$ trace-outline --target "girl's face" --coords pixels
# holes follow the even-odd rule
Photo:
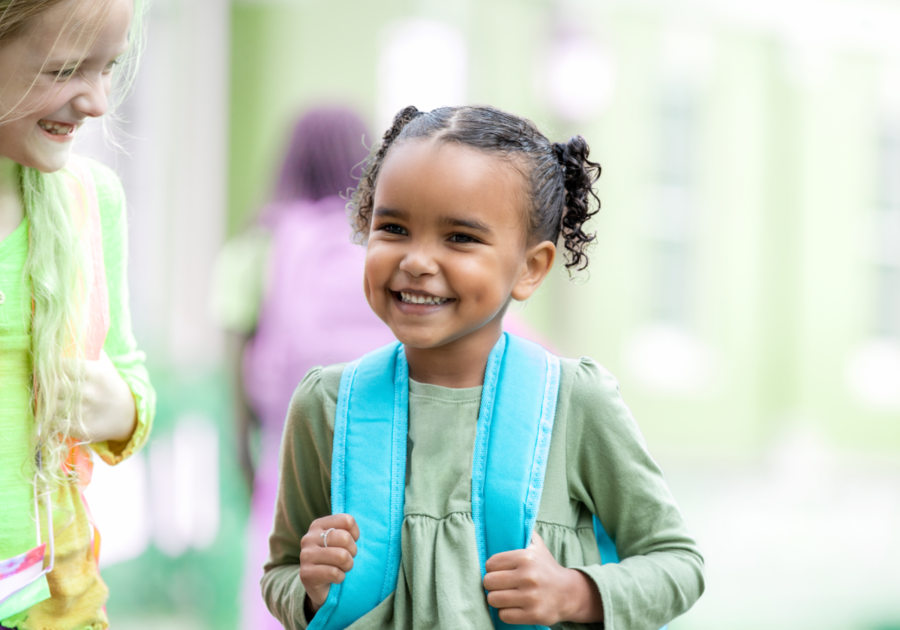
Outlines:
[[[87,118],[102,116],[108,109],[112,70],[117,58],[125,52],[133,8],[133,0],[66,0],[40,15],[26,31],[11,41],[0,44],[0,156],[47,173],[58,170],[67,163],[75,133]]]
[[[523,178],[508,162],[467,146],[415,138],[393,146],[382,164],[375,191],[365,268],[365,294],[374,312],[388,325],[399,341],[412,348],[435,348],[467,337],[482,336],[489,349],[502,331],[502,318],[509,299],[526,300],[541,282],[552,264],[555,248],[549,241],[528,247]]]

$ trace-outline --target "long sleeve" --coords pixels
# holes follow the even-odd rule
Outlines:
[[[303,607],[306,593],[299,577],[300,542],[314,520],[331,513],[330,498],[330,474],[334,411],[343,364],[324,368],[313,368],[300,383],[293,396],[286,420],[280,455],[280,481],[275,513],[274,528],[269,540],[270,554],[261,583],[264,598],[271,613],[289,630],[307,628]]]
[[[595,581],[603,600],[605,630],[655,630],[688,610],[704,591],[703,559],[658,466],[650,456],[637,425],[619,393],[618,383],[612,375],[590,359],[582,359],[574,370],[573,378],[564,380],[572,390],[559,393],[569,408],[564,411],[566,418],[567,472],[570,497],[583,503],[598,518],[616,545],[621,563],[577,567]]]
[[[135,399],[137,414],[136,428],[130,439],[124,442],[104,442],[91,446],[106,463],[114,465],[129,457],[145,443],[149,435],[156,407],[156,394],[150,382],[145,363],[145,354],[137,348],[137,344],[132,332],[127,274],[128,252],[128,239],[126,206],[124,192],[116,175],[109,169],[93,161],[89,163],[95,180],[100,209],[104,261],[109,299],[110,327],[104,346],[105,351],[130,389]]]

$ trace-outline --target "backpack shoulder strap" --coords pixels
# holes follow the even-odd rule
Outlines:
[[[349,364],[343,371],[336,408],[331,481],[332,513],[351,513],[366,535],[360,539],[353,569],[341,585],[332,585],[327,599],[310,624],[311,630],[337,630],[347,627],[379,604],[395,589],[400,564],[400,541],[405,493],[408,419],[408,368],[402,346],[394,343]],[[536,344],[504,333],[489,356],[479,413],[472,473],[472,511],[482,575],[488,556],[529,545],[539,508],[557,401],[560,371],[558,359]],[[495,628],[506,627],[492,609]]]
[[[333,445],[331,489],[332,513],[350,513],[365,534],[360,538],[353,571],[348,572],[343,584],[332,584],[327,599],[308,627],[312,630],[335,630],[345,628],[378,605],[395,589],[399,571],[401,527],[404,511],[408,414],[408,368],[402,345],[394,343],[377,350],[349,364],[342,374],[336,409]]]
[[[534,343],[505,333],[490,355],[484,381],[473,460],[472,505],[483,575],[486,558],[503,551],[526,548],[529,544],[539,508],[556,407],[559,385],[559,359]]]
[[[348,572],[343,583],[331,586],[328,598],[309,625],[310,630],[342,630],[379,605],[395,589],[399,571],[401,535],[405,496],[408,418],[408,367],[402,345],[394,342],[347,365],[342,375],[335,414],[331,487],[332,513],[351,513],[366,535],[360,538],[353,571]],[[472,483],[472,512],[482,576],[487,558],[499,553],[529,546],[540,504],[560,385],[560,359],[532,342],[504,333],[489,355],[482,392],[473,458]],[[603,562],[618,562],[616,547],[595,516],[594,527]],[[494,609],[490,609],[495,628],[508,628]]]
[[[486,559],[498,553],[527,547],[530,543],[540,503],[558,396],[560,370],[559,359],[535,343],[504,333],[490,355],[485,375],[473,459],[472,484],[472,516],[475,526],[481,572],[484,577]],[[506,628],[507,624],[500,620],[496,610],[492,608],[491,613],[496,628]]]

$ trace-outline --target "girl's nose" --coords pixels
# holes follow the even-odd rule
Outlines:
[[[73,108],[80,113],[88,117],[99,117],[103,115],[108,111],[109,103],[109,91],[103,80],[95,82],[86,82],[83,90],[73,99],[72,104]]]
[[[414,277],[435,274],[438,269],[437,264],[424,248],[413,248],[403,258],[399,266],[400,269]]]

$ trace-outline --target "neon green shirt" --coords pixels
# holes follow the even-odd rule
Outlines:
[[[0,559],[15,557],[36,545],[36,527],[33,516],[32,478],[34,474],[31,436],[34,430],[31,390],[32,386],[30,288],[22,276],[28,250],[28,222],[26,218],[12,234],[0,242],[0,394],[0,548]],[[144,364],[145,355],[138,350],[131,328],[127,281],[127,230],[125,198],[120,182],[111,170],[95,162],[90,162],[98,196],[102,230],[102,240],[111,322],[104,349],[133,393],[137,409],[137,428],[126,444],[94,444],[93,448],[108,464],[116,464],[133,454],[147,439],[155,409],[155,396]],[[74,529],[69,532],[57,532],[57,562],[66,550],[60,541],[71,542],[72,548],[86,548],[91,538],[84,507],[70,487],[54,497],[54,523],[61,513]],[[98,606],[90,605],[85,613],[85,623],[70,628],[105,628],[105,587],[93,568],[97,583],[82,597],[76,585],[61,606],[69,611],[83,608],[87,597],[102,600]],[[31,627],[22,611],[49,597],[46,578],[36,583],[15,602],[7,602],[0,607],[0,623],[24,629]]]

